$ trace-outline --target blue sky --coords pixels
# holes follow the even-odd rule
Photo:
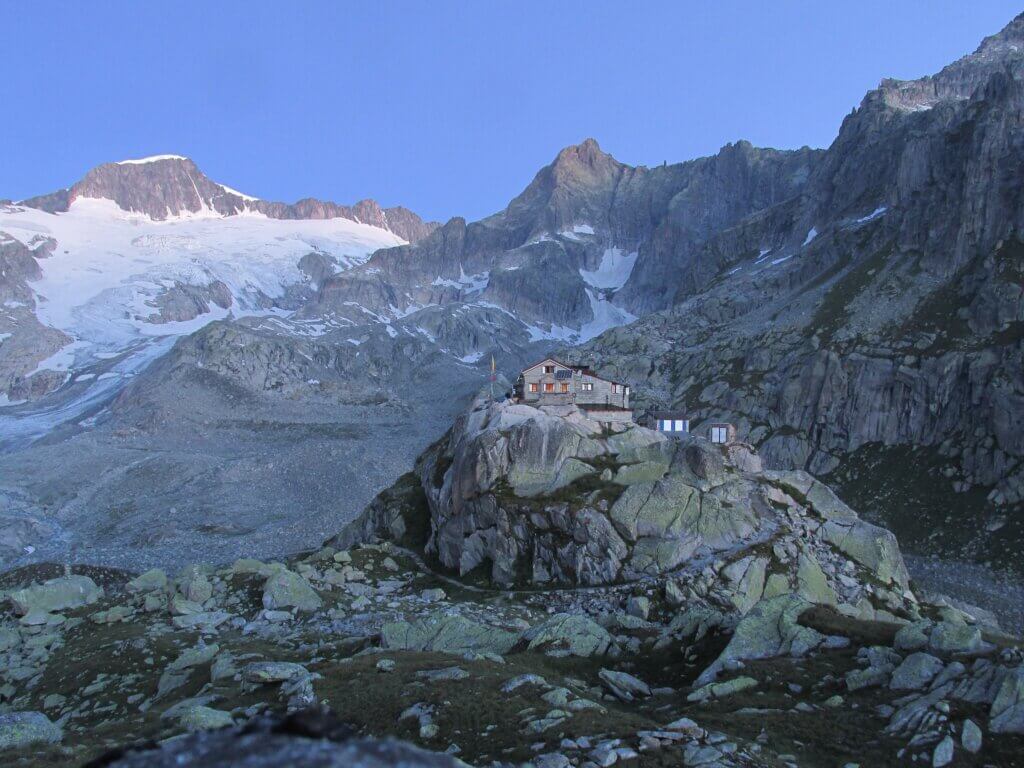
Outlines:
[[[306,195],[350,203],[367,196],[441,220],[460,214],[473,220],[502,208],[560,148],[591,136],[623,162],[652,165],[714,153],[722,144],[740,139],[781,148],[829,145],[844,117],[882,77],[918,78],[975,49],[983,36],[996,32],[1022,9],[1009,2],[692,2],[261,2],[19,2],[0,0],[0,110],[0,197],[20,198],[67,186],[100,162],[164,153],[188,154],[213,179],[266,199],[291,201]]]

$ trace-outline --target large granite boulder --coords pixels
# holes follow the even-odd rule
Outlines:
[[[798,621],[801,614],[812,605],[798,595],[788,594],[761,601],[737,625],[727,646],[711,665],[707,667],[695,681],[695,685],[701,686],[714,682],[722,671],[745,660],[768,658],[783,655],[801,656],[816,648],[824,641],[824,637],[814,629],[800,625]]]
[[[552,654],[585,657],[605,654],[615,642],[608,631],[584,615],[561,613],[552,616],[542,623],[531,628],[525,632],[524,637],[530,650],[544,650]]]
[[[94,603],[103,596],[103,590],[89,576],[79,575],[70,575],[49,580],[41,584],[36,584],[11,592],[9,598],[17,614],[24,615],[36,612],[47,613],[73,609]]]
[[[476,653],[502,655],[509,652],[519,639],[519,634],[496,627],[477,623],[458,615],[435,614],[411,622],[399,621],[385,623],[381,631],[383,648],[398,650],[429,651],[456,654]]]
[[[291,608],[306,611],[313,611],[319,609],[322,605],[322,601],[303,576],[288,570],[282,570],[267,578],[264,588],[262,601],[265,609],[272,610]]]

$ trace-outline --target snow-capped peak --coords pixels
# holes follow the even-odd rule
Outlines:
[[[116,162],[117,165],[138,165],[145,164],[167,160],[187,160],[188,158],[179,155],[169,154],[162,154],[136,159],[129,159]]]

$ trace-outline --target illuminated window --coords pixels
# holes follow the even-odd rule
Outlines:
[[[552,382],[546,382],[544,385],[544,391],[547,392],[554,392],[554,383]]]
[[[538,383],[531,383],[529,386],[529,391],[533,393],[535,393],[539,391],[539,387]]]
[[[565,393],[569,392],[569,385],[566,381],[561,384],[561,392]]]

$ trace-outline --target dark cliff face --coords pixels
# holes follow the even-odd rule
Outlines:
[[[1024,55],[1024,16],[933,77],[911,82],[884,81],[844,122],[836,140],[816,163],[799,195],[744,219],[701,244],[673,287],[675,307],[599,337],[577,355],[631,380],[653,405],[686,408],[696,417],[734,420],[772,466],[801,467],[832,476],[854,503],[887,520],[911,547],[989,559],[1012,567],[1024,537],[1024,229]]]
[[[110,199],[124,210],[146,214],[154,220],[209,211],[228,217],[251,210],[276,219],[319,219],[344,218],[388,230],[410,242],[420,240],[436,228],[436,223],[422,221],[416,214],[403,207],[381,208],[374,200],[363,200],[351,206],[307,198],[292,204],[252,199],[241,195],[207,178],[189,158],[165,156],[158,159],[103,164],[89,171],[83,179],[68,189],[25,200],[22,204],[51,212],[65,211],[78,197]]]

